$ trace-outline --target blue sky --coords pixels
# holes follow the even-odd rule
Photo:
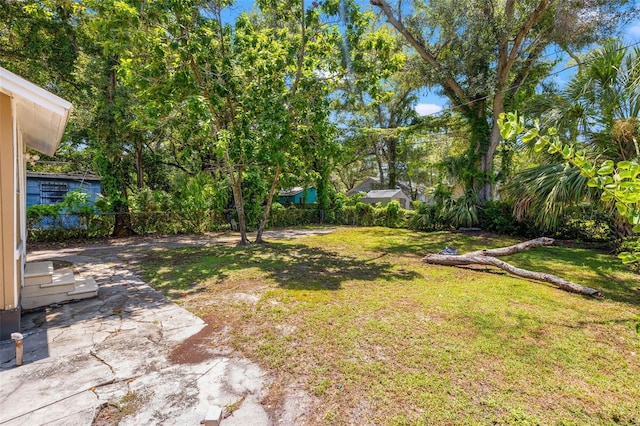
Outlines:
[[[416,109],[419,115],[429,115],[436,114],[448,106],[448,99],[444,97],[439,96],[434,93],[425,92],[421,97]],[[554,71],[560,73],[552,78],[561,88],[569,81],[577,69],[572,67],[563,71],[562,70],[571,66],[572,64],[569,57],[565,56],[556,67]],[[635,23],[627,26],[622,33],[625,45],[629,45],[640,42],[640,23]],[[640,9],[640,3],[636,2],[635,7]]]
[[[419,102],[415,108],[420,116],[436,114],[448,106],[448,99],[438,95],[432,91],[425,90],[421,90]],[[253,0],[236,0],[233,6],[228,8],[223,11],[223,20],[233,20],[241,13],[255,8],[255,4]],[[628,25],[623,31],[624,42],[629,45],[640,42],[640,22]],[[562,87],[572,76],[575,72],[575,68],[570,68],[551,78]],[[558,72],[570,66],[570,62],[567,56],[556,67],[555,71]],[[634,7],[640,10],[640,0],[634,0]],[[361,3],[363,7],[370,7],[369,2],[363,0]],[[311,0],[305,0],[305,3],[311,4]]]

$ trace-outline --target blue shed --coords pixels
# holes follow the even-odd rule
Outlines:
[[[95,175],[86,173],[65,173],[27,172],[26,199],[26,205],[27,207],[39,204],[54,204],[62,202],[67,193],[76,190],[80,190],[89,195],[89,202],[94,203],[101,192],[101,178]],[[73,228],[79,226],[79,220],[77,216],[73,215],[64,216],[58,226],[49,218],[45,218],[34,226],[43,229],[51,229],[61,225],[66,228]]]
[[[310,188],[296,187],[281,190],[279,194],[278,202],[283,205],[290,204],[311,204],[316,202],[317,198],[316,189],[312,187]]]
[[[27,207],[37,204],[54,204],[62,201],[67,193],[77,189],[79,189],[88,194],[91,202],[96,202],[97,195],[101,193],[101,178],[92,174],[82,173],[69,173],[65,174],[59,173],[27,172],[26,203]]]

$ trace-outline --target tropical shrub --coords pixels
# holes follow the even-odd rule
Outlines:
[[[564,160],[569,162],[580,170],[581,175],[588,179],[587,186],[599,190],[601,202],[614,204],[618,217],[624,218],[631,227],[634,233],[640,232],[640,165],[637,160],[624,160],[616,163],[610,159],[598,164],[588,158],[584,151],[577,149],[573,145],[565,144],[561,141],[555,128],[550,128],[543,134],[538,123],[525,132],[524,119],[515,113],[510,113],[500,115],[499,124],[502,137],[506,139],[512,139],[524,133],[522,137],[523,142],[535,141],[535,149],[539,151],[546,149],[549,154],[559,154]],[[617,256],[625,263],[640,263],[640,252],[622,252]]]
[[[456,200],[448,200],[443,203],[444,212],[448,223],[455,228],[464,227],[473,227],[479,225],[479,207],[480,201],[478,195],[475,191],[470,190]]]
[[[385,206],[386,226],[396,228],[404,225],[405,219],[405,215],[403,214],[403,210],[400,204],[397,200],[392,200]]]
[[[439,213],[441,206],[433,204],[420,203],[418,202],[413,205],[414,209],[414,213],[408,223],[409,228],[422,231],[433,231],[442,228],[443,222]]]

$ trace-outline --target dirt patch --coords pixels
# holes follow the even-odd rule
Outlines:
[[[209,315],[202,318],[206,323],[205,327],[198,332],[187,339],[173,349],[168,358],[172,364],[197,364],[220,355],[213,346],[218,340],[215,336],[225,327],[213,316]]]
[[[146,402],[146,398],[142,398],[135,392],[127,392],[118,403],[108,402],[105,403],[100,406],[96,414],[92,423],[92,426],[117,426],[121,421],[125,417],[133,414]]]
[[[261,403],[271,418],[276,418],[280,415],[286,399],[287,387],[283,382],[281,378],[277,378],[271,385],[266,396],[262,399]]]
[[[214,357],[215,355],[211,350],[212,337],[216,331],[216,328],[208,324],[202,329],[202,330],[190,337],[173,349],[169,356],[169,361],[173,364],[198,364]]]
[[[119,422],[122,417],[121,411],[119,407],[114,404],[110,403],[105,403],[99,408],[97,413],[92,423],[92,426],[116,426]]]
[[[73,266],[73,262],[62,260],[52,260],[53,268],[55,270],[63,269],[72,267]]]
[[[278,377],[269,388],[268,393],[260,402],[272,419],[278,419],[283,424],[305,424],[309,418],[313,405],[317,403],[303,388],[301,384],[294,382],[292,378]]]

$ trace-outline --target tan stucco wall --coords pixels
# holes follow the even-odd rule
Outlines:
[[[17,309],[16,302],[18,289],[16,283],[16,243],[14,235],[16,223],[16,212],[15,208],[16,196],[15,177],[16,177],[14,145],[16,141],[14,134],[12,103],[9,96],[0,93],[0,254],[0,310]]]

